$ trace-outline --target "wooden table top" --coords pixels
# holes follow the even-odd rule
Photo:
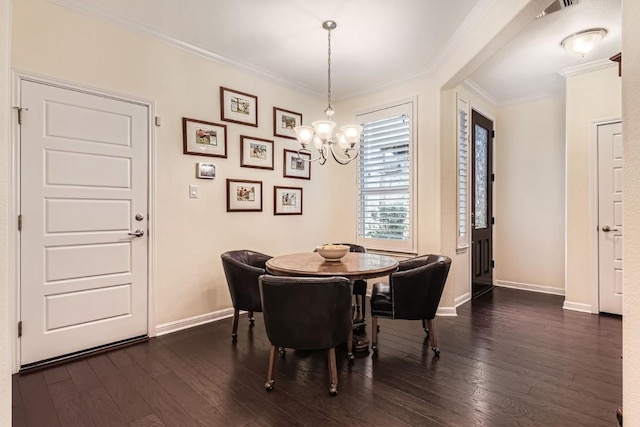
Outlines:
[[[267,261],[266,266],[268,272],[275,275],[292,276],[342,276],[352,280],[365,279],[385,276],[397,270],[398,262],[390,257],[382,255],[363,253],[349,252],[339,261],[327,261],[316,252],[283,255],[272,258]]]

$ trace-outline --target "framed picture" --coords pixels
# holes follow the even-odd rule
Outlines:
[[[292,139],[296,139],[296,135],[294,129],[294,127],[302,125],[302,114],[282,109],[277,107],[273,107],[273,120],[274,136]]]
[[[227,158],[227,134],[226,125],[187,118],[183,118],[183,153],[186,154]]]
[[[267,169],[274,170],[274,142],[269,140],[242,135],[241,136],[240,146],[241,160],[241,167]]]
[[[196,177],[202,179],[214,179],[216,175],[216,165],[209,163],[205,163],[198,162],[196,165]]]
[[[239,212],[262,211],[262,181],[243,180],[227,179],[227,212]]]
[[[221,120],[256,127],[258,126],[258,98],[253,95],[223,87],[220,88]]]
[[[283,176],[289,178],[310,179],[311,155],[307,153],[302,153],[298,154],[298,152],[294,150],[289,150],[285,149],[284,151]]]
[[[303,189],[299,187],[286,187],[274,186],[274,215],[302,215],[302,209],[303,197],[302,193]]]

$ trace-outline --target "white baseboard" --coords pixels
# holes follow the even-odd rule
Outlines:
[[[495,281],[495,286],[536,292],[564,296],[566,291],[564,289],[546,286],[531,284],[498,280]]]
[[[452,317],[457,316],[457,311],[455,307],[438,307],[436,314],[438,316],[443,316]]]
[[[471,294],[472,293],[468,292],[464,294],[454,299],[454,306],[457,307],[471,300]]]
[[[563,309],[592,314],[592,305],[590,304],[577,303],[573,302],[565,301],[563,305]]]
[[[225,309],[175,321],[157,325],[155,337],[171,333],[212,322],[234,316],[234,308]]]

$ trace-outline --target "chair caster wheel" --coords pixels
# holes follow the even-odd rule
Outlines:
[[[338,393],[337,384],[331,384],[329,390],[329,394],[332,396],[336,396]]]
[[[433,347],[432,349],[434,353],[435,356],[439,357],[440,355],[440,351],[438,347]]]
[[[349,363],[353,363],[353,362],[355,358],[355,356],[353,352],[349,352],[348,355],[348,357]]]
[[[286,355],[286,348],[282,347],[279,347],[278,350],[281,357],[285,357]]]
[[[251,328],[254,327],[255,320],[254,318],[250,318],[249,320],[250,322],[250,326]]]
[[[371,349],[373,353],[377,353],[378,352],[378,348],[377,344],[372,344]]]
[[[265,388],[267,392],[269,392],[273,390],[274,386],[274,380],[270,380],[265,383]]]
[[[380,332],[380,326],[378,325],[376,326],[377,332]]]
[[[237,341],[238,334],[237,333],[233,333],[232,336],[232,341],[235,342]]]

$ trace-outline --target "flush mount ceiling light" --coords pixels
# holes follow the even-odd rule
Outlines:
[[[561,42],[561,46],[572,53],[583,56],[591,51],[604,37],[607,33],[607,30],[603,28],[593,28],[587,30],[581,31],[573,34],[567,37]]]

